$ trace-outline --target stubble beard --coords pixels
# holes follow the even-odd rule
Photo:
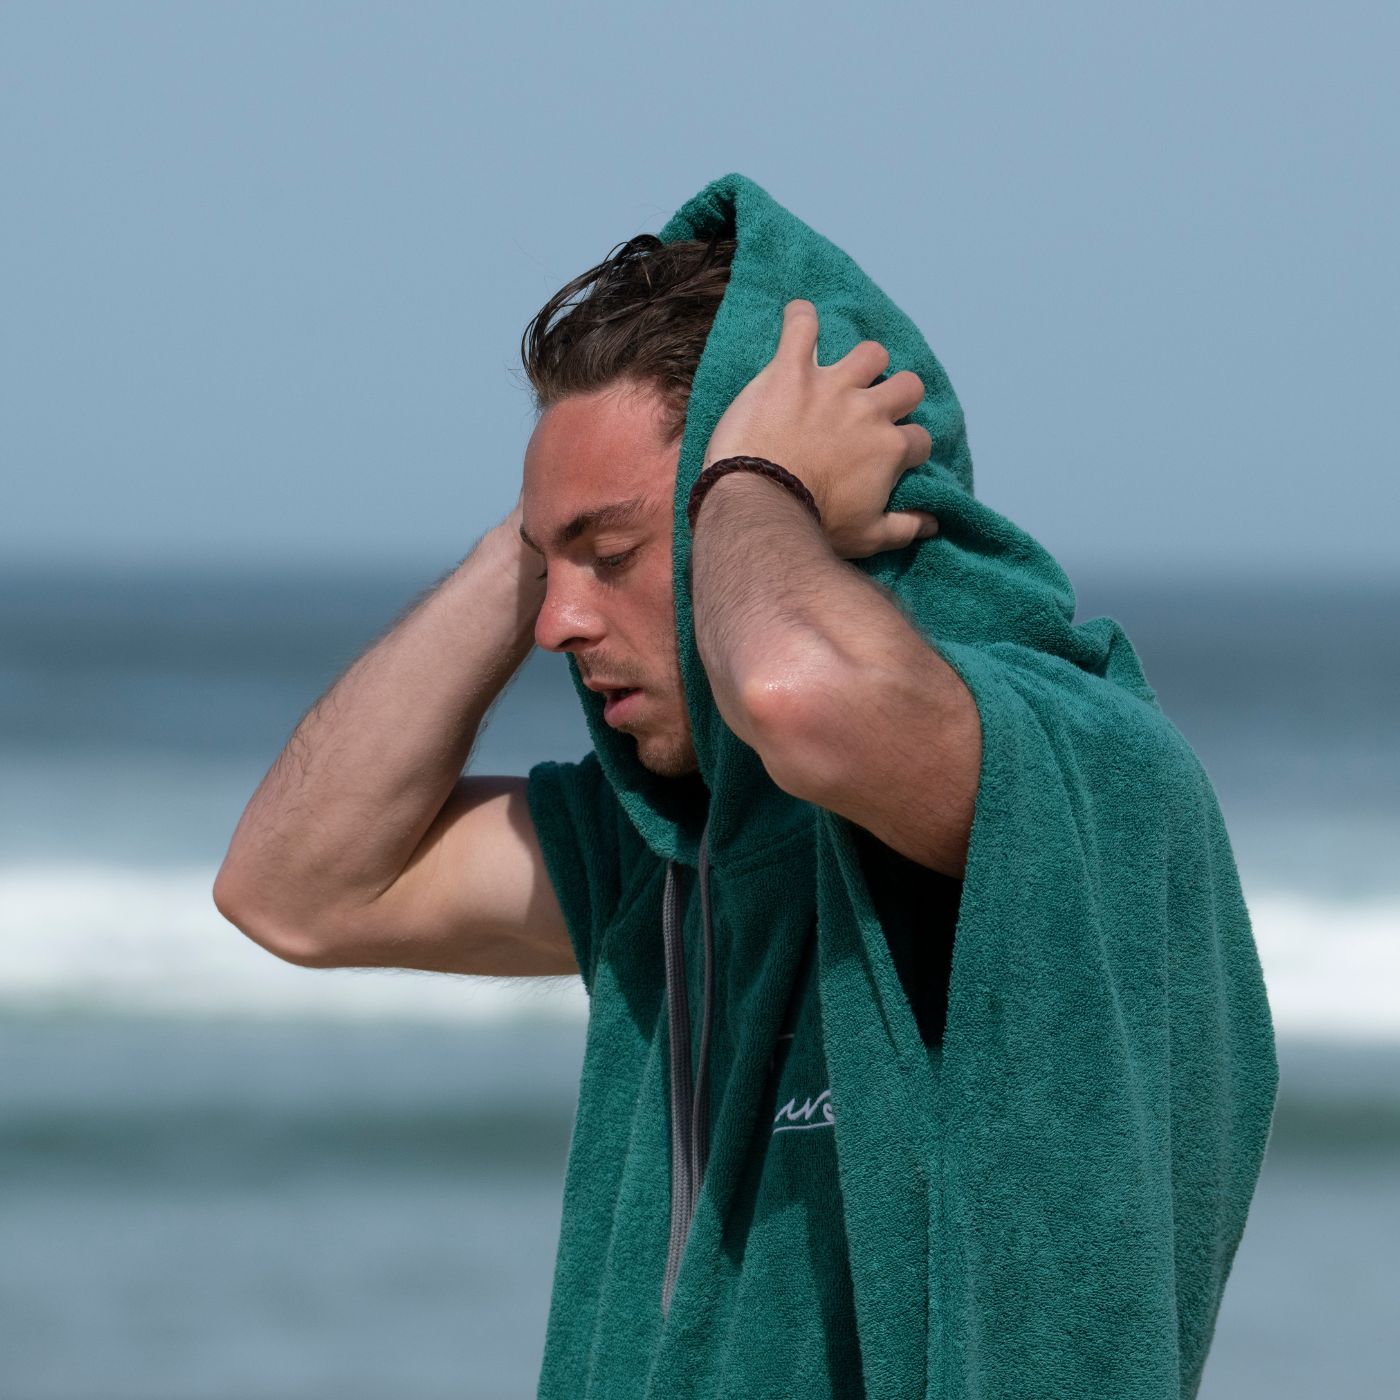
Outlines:
[[[658,651],[669,654],[671,661],[667,713],[658,732],[635,734],[639,762],[649,771],[663,778],[680,778],[698,776],[700,772],[683,687],[677,635],[673,629],[663,638],[658,638]]]
[[[698,760],[687,727],[683,734],[670,733],[635,736],[639,762],[649,771],[664,778],[675,778],[699,774]]]

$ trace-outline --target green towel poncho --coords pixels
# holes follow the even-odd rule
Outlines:
[[[976,499],[962,413],[944,371],[913,324],[849,257],[738,173],[708,184],[665,224],[663,242],[720,234],[738,240],[729,282],[693,383],[674,497],[674,595],[682,676],[703,783],[652,775],[569,661],[595,747],[580,763],[539,763],[529,773],[529,803],[590,996],[590,1017],[539,1395],[561,1399],[854,1396],[951,1400],[1157,1400],[1194,1396],[1269,1135],[1277,1075],[1270,1011],[1233,854],[1212,786],[1193,750],[1161,710],[1123,628],[1106,616],[1076,624],[1069,579],[1036,540]],[[821,364],[872,338],[923,380],[927,395],[912,415],[933,437],[932,459],[900,478],[888,508],[934,511],[938,536],[855,563],[887,590],[968,687],[981,713],[983,757],[970,850],[961,883],[907,861],[842,817],[783,793],[719,715],[695,644],[685,501],[719,416],[776,351],[785,303],[802,296],[819,309]]]

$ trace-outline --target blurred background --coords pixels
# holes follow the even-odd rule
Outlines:
[[[1400,362],[1394,7],[1378,4],[1007,7],[756,5],[10,4],[0,7],[0,278],[0,1392],[9,1400],[337,1400],[532,1395],[542,1347],[586,1009],[578,983],[291,967],[254,946],[213,909],[211,884],[243,806],[302,715],[338,674],[513,506],[532,413],[515,369],[524,325],[553,291],[720,175],[738,169],[851,254],[920,325],[963,400],[981,497],[1042,540],[1075,582],[1079,619],[1107,613],[1123,622],[1165,707],[1212,775],[1230,828],[1276,1015],[1283,1079],[1274,1135],[1205,1374],[1207,1400],[1391,1395],[1400,1095],[1400,645],[1394,385]],[[590,743],[562,658],[535,652],[488,720],[470,769],[521,774],[540,758],[580,758]]]

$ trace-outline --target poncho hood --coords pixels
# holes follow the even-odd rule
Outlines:
[[[634,740],[603,722],[601,701],[570,662],[599,763],[645,845],[670,866],[698,865],[702,830],[715,873],[772,860],[774,879],[814,884],[821,1025],[866,1395],[1141,1400],[1194,1395],[1269,1133],[1277,1076],[1269,1004],[1229,841],[1211,784],[1191,747],[1161,710],[1125,631],[1108,616],[1075,623],[1075,594],[1065,573],[1036,539],[976,498],[963,413],[945,372],[916,326],[849,257],[744,176],[733,172],[705,186],[663,226],[662,241],[732,237],[738,248],[690,395],[674,497],[674,576],[677,648],[703,786],[655,776],[639,764]],[[982,719],[982,765],[940,1036],[923,1036],[893,961],[848,821],[783,793],[719,715],[695,642],[686,502],[712,432],[729,403],[774,356],[788,300],[813,301],[820,317],[819,363],[828,365],[868,338],[921,378],[926,394],[911,416],[933,439],[930,460],[901,476],[888,508],[931,510],[941,523],[937,536],[854,563],[885,589],[969,688]],[[731,1183],[740,1179],[758,1089],[735,1087],[725,1101],[683,1275],[645,1394],[698,1394],[712,1324],[702,1271],[724,1267]],[[730,986],[755,988],[735,1055],[760,1057],[777,1030],[776,1007],[796,976],[801,940],[760,930],[731,954]],[[636,1012],[605,1032],[631,1045]]]
[[[774,789],[755,752],[736,737],[719,713],[696,643],[691,586],[691,536],[685,513],[690,489],[701,469],[706,446],[726,407],[775,354],[787,302],[800,297],[813,301],[820,315],[819,363],[831,364],[863,340],[876,339],[891,353],[888,374],[910,368],[925,385],[925,397],[906,420],[924,426],[933,441],[929,461],[905,473],[890,498],[889,510],[925,509],[939,516],[938,537],[853,563],[910,604],[921,630],[940,641],[1020,643],[1094,673],[1148,702],[1155,698],[1132,647],[1117,624],[1104,617],[1076,628],[1071,582],[1049,552],[1013,522],[976,499],[964,414],[947,374],[915,324],[845,253],[740,173],[732,173],[708,184],[675,213],[658,235],[665,242],[714,237],[737,240],[729,280],[695,375],[680,452],[674,500],[673,577],[679,659],[696,753],[712,806],[709,845],[713,860],[757,830],[782,840],[784,802],[764,803]],[[648,845],[660,856],[695,865],[706,812],[694,802],[693,786],[653,774],[639,762],[634,739],[603,721],[604,697],[588,689],[572,654],[569,662],[596,752],[617,795]],[[755,802],[779,821],[755,820]]]

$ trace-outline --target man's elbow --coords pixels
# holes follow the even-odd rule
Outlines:
[[[837,680],[828,667],[820,677],[811,669],[791,667],[755,680],[745,689],[745,710],[758,754],[774,784],[796,798],[819,803],[839,789],[843,772],[843,751],[831,701]]]
[[[218,872],[212,890],[213,902],[220,915],[254,943],[286,962],[305,967],[327,966],[323,947],[304,931],[293,929],[268,917],[265,912],[258,909],[237,873],[226,864]]]

